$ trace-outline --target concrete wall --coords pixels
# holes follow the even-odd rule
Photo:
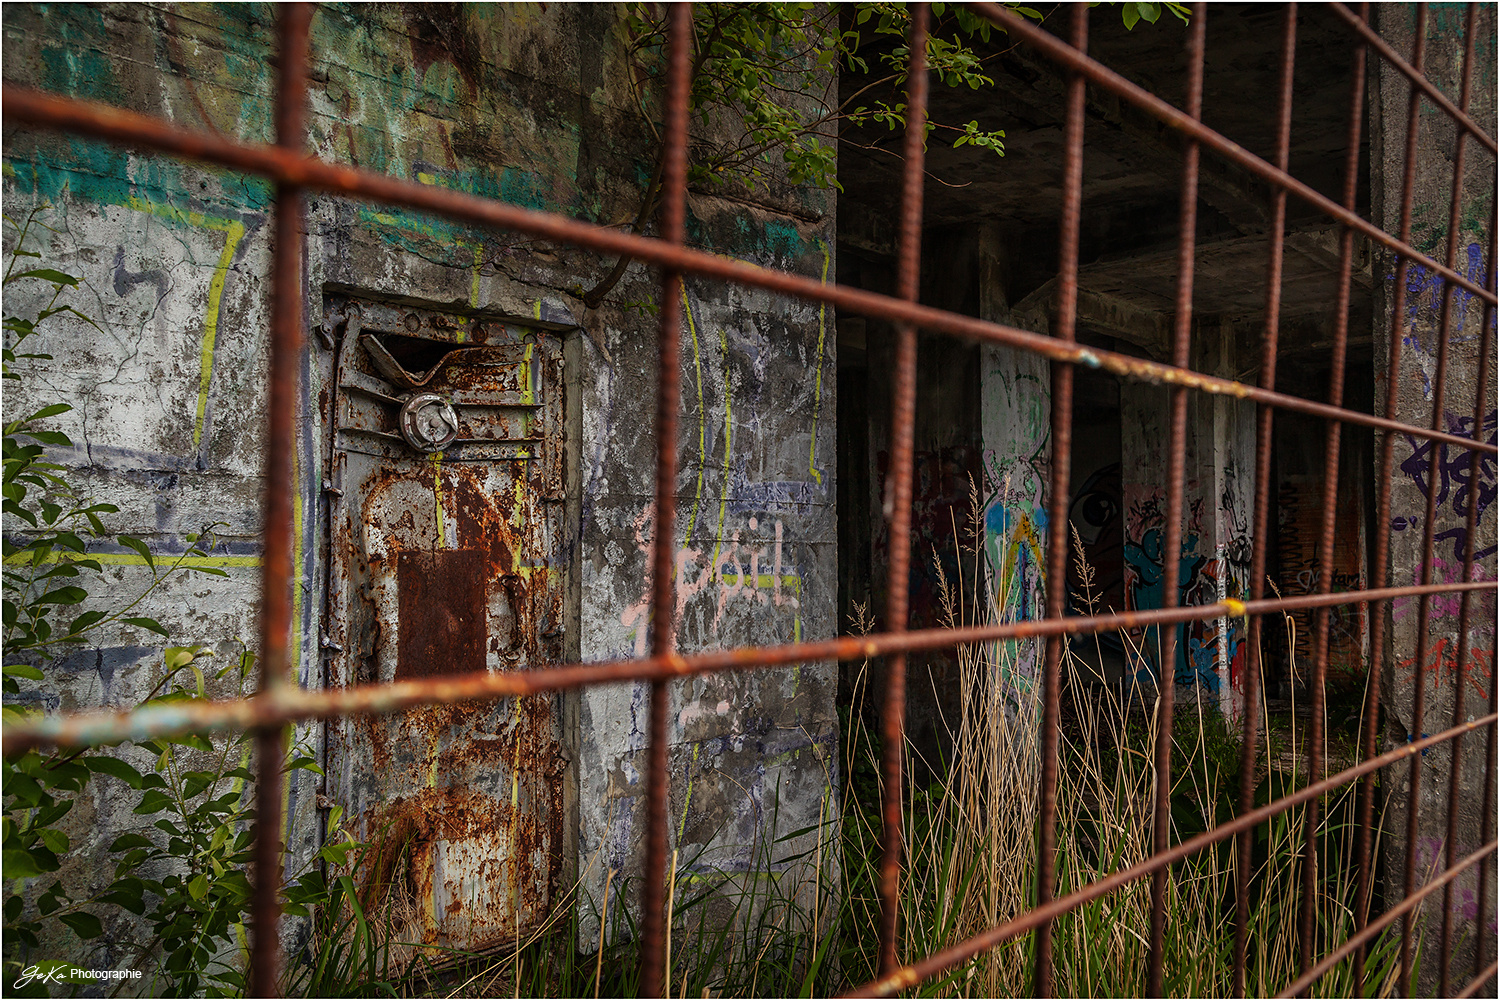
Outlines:
[[[57,356],[5,401],[7,416],[35,401],[69,400],[77,410],[57,422],[80,443],[64,460],[96,497],[121,506],[112,528],[141,534],[159,555],[182,551],[184,534],[207,522],[224,522],[212,562],[230,572],[225,580],[181,580],[141,608],[173,629],[173,642],[212,644],[225,655],[255,641],[270,189],[263,182],[70,138],[9,133],[4,160],[6,211],[13,216],[45,203],[44,262],[84,277],[76,302],[104,331],[58,321],[41,347]],[[633,217],[655,154],[628,87],[614,6],[321,5],[314,17],[310,145],[318,155],[376,171],[614,225]],[[305,313],[310,330],[325,324],[325,292],[411,300],[464,317],[529,322],[565,342],[570,497],[562,547],[545,572],[568,594],[562,653],[587,660],[643,653],[652,519],[655,275],[635,264],[600,310],[586,311],[578,298],[614,261],[506,234],[483,232],[415,213],[329,198],[307,200]],[[824,638],[835,633],[835,342],[832,313],[819,307],[687,281],[677,516],[679,649]],[[760,869],[767,839],[837,815],[835,676],[832,665],[807,664],[783,671],[694,679],[672,687],[672,846],[704,875]],[[268,6],[6,5],[5,81],[105,101],[248,141],[269,141],[274,23]],[[618,684],[563,699],[568,825],[565,872],[597,899],[608,869],[631,870],[641,834],[647,686]],[[833,197],[773,182],[771,193],[689,196],[689,240],[766,267],[832,277]],[[314,335],[303,361],[303,407],[298,419],[295,660],[302,685],[325,683],[318,643],[329,559],[324,498],[333,353]],[[133,704],[153,683],[160,645],[127,629],[62,662],[38,699],[49,708]],[[129,820],[96,782],[69,870],[81,882],[102,879],[103,847]],[[290,835],[302,859],[317,840],[314,787],[303,781],[289,791]],[[129,552],[110,554],[105,608],[135,587],[145,570]],[[598,941],[586,906],[582,939]]]
[[[1452,726],[1458,697],[1458,719],[1483,714],[1492,695],[1496,613],[1493,593],[1471,597],[1469,660],[1461,665],[1457,659],[1459,598],[1443,596],[1430,602],[1427,662],[1416,664],[1419,601],[1401,600],[1384,609],[1392,642],[1382,655],[1386,748],[1397,746],[1416,730],[1430,734]],[[1419,583],[1428,492],[1438,491],[1431,581],[1461,580],[1465,546],[1475,544],[1475,579],[1494,580],[1496,572],[1495,465],[1482,461],[1479,482],[1470,482],[1468,452],[1439,445],[1435,475],[1429,476],[1432,445],[1403,436],[1396,439],[1391,492],[1391,523],[1376,530],[1390,532],[1390,585]],[[1408,270],[1405,316],[1392,316],[1396,266],[1388,255],[1377,262],[1382,281],[1376,296],[1376,409],[1381,412],[1390,393],[1395,393],[1398,420],[1431,426],[1441,298],[1440,280],[1419,266]],[[1495,353],[1478,357],[1481,304],[1460,290],[1454,298],[1450,329],[1447,389],[1438,417],[1446,431],[1495,442]],[[1448,118],[1425,101],[1421,112],[1413,211],[1413,244],[1440,260],[1446,255],[1456,133]],[[1375,221],[1391,232],[1399,229],[1407,121],[1407,84],[1382,66],[1372,96],[1372,204]],[[1471,141],[1468,146],[1455,269],[1481,285],[1490,282],[1495,160]],[[1443,867],[1451,752],[1446,745],[1426,753],[1422,760],[1416,885]],[[1429,9],[1425,72],[1457,103],[1462,69],[1464,8],[1444,5]],[[1387,903],[1400,899],[1407,843],[1404,832],[1411,793],[1408,768],[1397,765],[1383,782],[1391,797],[1385,820],[1392,831],[1384,841]],[[1456,858],[1482,845],[1480,808],[1483,777],[1483,736],[1463,740]],[[1496,116],[1495,9],[1480,7],[1470,115],[1492,127]],[[1476,869],[1457,879],[1452,899],[1456,925],[1467,933],[1457,969],[1468,970],[1475,937],[1492,940],[1496,930],[1494,898],[1478,901]],[[1383,3],[1376,8],[1376,27],[1398,52],[1410,54],[1415,34],[1415,8]],[[1401,376],[1395,385],[1386,385],[1388,331],[1398,320],[1402,324]],[[1439,896],[1424,906],[1427,956],[1434,955],[1442,904]],[[1480,428],[1474,428],[1475,379],[1487,370],[1489,403]],[[1465,515],[1471,498],[1479,504],[1478,538],[1466,538]],[[1415,684],[1425,686],[1425,710],[1419,728],[1414,718]],[[1423,984],[1435,983],[1435,964],[1427,964]]]

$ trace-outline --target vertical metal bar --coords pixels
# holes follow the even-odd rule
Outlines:
[[[1457,826],[1460,783],[1462,737],[1451,742],[1447,822],[1445,836],[1445,866],[1452,869],[1456,856]],[[1453,718],[1461,724],[1465,717],[1464,669],[1469,653],[1469,619],[1470,597],[1466,591],[1460,599],[1459,632],[1454,676]],[[1449,241],[1450,251],[1447,262],[1451,268],[1456,262],[1467,132],[1460,127],[1457,131]],[[1439,997],[1450,996],[1450,964],[1452,959],[1453,883],[1444,885],[1440,938]],[[1479,479],[1479,453],[1473,451],[1471,458],[1469,504],[1466,514],[1465,551],[1463,580],[1472,580],[1477,519],[1477,486]],[[1465,27],[1465,48],[1459,109],[1467,115],[1470,101],[1475,45],[1477,3],[1469,3],[1467,9]],[[1488,326],[1482,332],[1476,386],[1474,436],[1477,441],[1482,437],[1484,403],[1486,399]],[[1440,335],[1447,339],[1455,289],[1445,282]],[[1433,455],[1449,446],[1431,443]],[[1440,682],[1440,670],[1435,681]]]
[[[1492,836],[1492,824],[1494,804],[1497,731],[1499,727],[1492,723],[1488,728],[1486,746],[1484,791],[1480,816],[1481,828],[1481,843],[1487,843]],[[1488,371],[1488,358],[1493,345],[1493,327],[1496,317],[1496,308],[1487,302],[1484,310],[1479,357],[1481,374]],[[1497,285],[1497,251],[1500,247],[1500,206],[1492,203],[1491,238],[1488,272],[1489,276],[1488,286],[1493,292]],[[1495,861],[1493,857],[1481,862],[1478,867],[1477,914],[1482,924],[1489,887],[1489,871]],[[1489,402],[1484,375],[1480,375],[1476,389],[1476,410],[1480,415],[1475,426],[1475,438],[1480,441],[1484,403]],[[1486,953],[1486,936],[1480,935],[1476,939],[1474,968],[1477,976],[1484,966]],[[1490,691],[1488,712],[1495,713],[1499,688],[1492,673],[1489,683]],[[1471,457],[1470,482],[1475,483],[1481,454],[1474,452]],[[1490,660],[1493,666],[1496,649],[1492,643]],[[1494,607],[1489,607],[1490,621],[1494,620]],[[1471,498],[1471,514],[1478,500]],[[1468,606],[1466,601],[1462,607],[1466,613]]]
[[[1424,594],[1419,597],[1418,628],[1410,740],[1419,739],[1423,729],[1426,692],[1425,668],[1430,650],[1431,595]],[[1438,349],[1432,392],[1432,427],[1442,429],[1450,343],[1447,334],[1454,288],[1445,282],[1437,329]],[[1417,859],[1416,853],[1421,801],[1422,765],[1418,755],[1411,764],[1407,816],[1404,885],[1404,896],[1409,897],[1415,889]],[[1446,261],[1456,260],[1459,231],[1465,132],[1458,130],[1454,180],[1451,199]],[[1427,492],[1419,583],[1430,584],[1435,538],[1438,490],[1429,488]],[[1412,912],[1403,915],[1401,944],[1402,984],[1409,984]],[[1434,443],[1430,449],[1428,484],[1434,484],[1440,459],[1445,450]]]
[[[1184,494],[1187,420],[1187,387],[1174,386],[1170,392],[1168,480],[1163,537],[1163,608],[1177,606]],[[1173,365],[1187,367],[1190,361],[1199,151],[1197,140],[1185,139],[1182,176],[1177,294],[1172,354]],[[1160,631],[1155,766],[1156,770],[1152,851],[1159,852],[1169,847],[1172,732],[1178,626]],[[1149,996],[1163,997],[1163,942],[1165,926],[1165,888],[1168,866],[1154,871],[1151,886],[1151,934],[1149,950]],[[1201,115],[1207,4],[1195,3],[1188,36],[1189,76],[1185,112],[1196,121]]]
[[[1072,365],[1053,363],[1051,415],[1052,465],[1049,489],[1049,529],[1047,546],[1046,618],[1062,618],[1065,612],[1074,370]],[[1064,186],[1059,241],[1059,282],[1054,336],[1071,344],[1075,339],[1086,83],[1082,75],[1073,71],[1067,82]],[[1056,862],[1056,803],[1060,718],[1060,675],[1063,638],[1055,635],[1046,640],[1043,687],[1042,784],[1038,823],[1037,907],[1043,906],[1053,900]],[[1045,997],[1052,995],[1052,924],[1049,919],[1035,929],[1034,996]],[[1080,53],[1087,52],[1088,4],[1078,4],[1073,7],[1072,46]]]
[[[1263,599],[1265,586],[1274,409],[1263,403],[1257,407],[1255,499],[1250,586],[1251,600]],[[1287,192],[1281,187],[1272,188],[1272,225],[1270,237],[1265,324],[1259,386],[1274,390],[1278,347]],[[1258,728],[1262,617],[1256,616],[1250,621],[1247,667],[1243,682],[1244,711],[1243,715],[1240,806],[1242,815],[1254,809],[1256,743]],[[1275,163],[1280,170],[1288,170],[1296,39],[1297,3],[1287,5],[1283,34],[1279,108]],[[1249,872],[1252,862],[1252,840],[1250,830],[1237,836],[1235,955],[1233,996],[1244,998],[1249,911]]]
[[[1385,587],[1389,572],[1391,488],[1396,436],[1388,431],[1382,438],[1380,466],[1376,481],[1378,494],[1374,552],[1370,583],[1373,588]],[[1367,925],[1373,878],[1373,808],[1375,775],[1369,774],[1361,778],[1358,809],[1357,852],[1359,871],[1355,917],[1356,932]],[[1366,699],[1363,712],[1364,725],[1362,754],[1365,761],[1375,757],[1388,608],[1371,607],[1371,649]],[[1406,290],[1410,261],[1406,256],[1398,254],[1389,332],[1385,417],[1394,420],[1397,410],[1402,342],[1405,330]],[[1420,91],[1410,86],[1400,214],[1400,242],[1410,244],[1420,111]],[[1424,65],[1426,34],[1426,6],[1418,7],[1412,64],[1419,73]],[[1362,994],[1366,946],[1359,947],[1353,965],[1355,994]]]
[[[1330,419],[1326,431],[1317,594],[1329,594],[1332,590],[1338,499],[1338,471],[1343,422]],[[1299,945],[1299,974],[1304,974],[1314,961],[1315,904],[1319,897],[1317,837],[1321,800],[1315,797],[1305,806]],[[1327,398],[1331,406],[1342,406],[1346,365],[1354,231],[1346,226],[1341,228],[1341,248],[1336,297],[1334,337]],[[1309,731],[1309,783],[1322,778],[1330,617],[1328,607],[1322,607],[1315,616],[1312,715]],[[1343,205],[1352,212],[1356,207],[1363,117],[1366,47],[1358,44],[1354,50],[1347,134]]]
[[[916,330],[911,324],[898,324],[892,410],[891,462],[885,502],[889,528],[889,554],[886,623],[888,632],[904,632],[908,625],[909,573],[916,378]],[[890,656],[882,725],[882,855],[879,879],[881,911],[879,935],[879,973],[885,976],[898,967],[896,941],[898,932],[902,842],[904,725],[906,702],[906,657],[904,653]],[[897,282],[899,298],[915,303],[919,289],[928,84],[926,56],[929,11],[926,3],[911,6],[907,116],[904,154],[905,159]]]
[[[293,475],[295,414],[298,408],[298,374],[303,346],[301,190],[293,185],[279,184],[275,193],[271,301],[271,319],[267,406],[266,489],[263,511],[264,549],[262,579],[260,692],[267,693],[295,683],[289,651],[292,620]],[[264,727],[255,732],[257,772],[252,919],[253,932],[249,992],[252,996],[275,997],[279,988],[279,893],[282,876],[282,801],[286,727]],[[305,146],[306,73],[311,6],[299,3],[281,7],[275,118],[277,144],[302,154]]]
[[[652,549],[652,608],[651,645],[653,656],[671,656],[675,651],[673,561],[680,369],[680,271],[665,268],[662,272],[658,336],[657,449],[654,535]],[[665,996],[669,993],[664,978],[671,976],[664,962],[666,871],[669,779],[667,758],[669,686],[665,681],[652,682],[647,773],[647,819],[645,876],[642,891],[642,937],[639,992],[642,996]],[[689,3],[671,5],[669,17],[667,88],[664,105],[663,164],[659,236],[667,243],[682,244],[685,228],[686,155],[693,7]]]

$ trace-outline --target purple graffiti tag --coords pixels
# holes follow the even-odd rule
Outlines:
[[[1476,483],[1471,479],[1471,454],[1468,450],[1443,444],[1439,445],[1435,482],[1430,482],[1432,442],[1419,440],[1408,435],[1406,439],[1413,452],[1399,467],[1413,480],[1424,496],[1435,490],[1437,511],[1448,510],[1461,519],[1466,516],[1471,494],[1477,495],[1479,520],[1482,524],[1484,513],[1497,497],[1496,462],[1493,455],[1481,455]],[[1454,559],[1462,561],[1468,540],[1465,528],[1461,525],[1434,534],[1435,543],[1451,541]],[[1449,433],[1473,438],[1473,418],[1447,412],[1445,419]],[[1497,439],[1497,412],[1492,409],[1483,421],[1484,440],[1493,445]],[[1419,523],[1419,518],[1400,515],[1392,518],[1391,531],[1402,531]],[[1496,553],[1497,545],[1476,547],[1475,559],[1483,559]]]

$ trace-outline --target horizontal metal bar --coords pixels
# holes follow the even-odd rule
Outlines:
[[[1500,841],[1492,841],[1447,870],[1347,940],[1296,981],[1274,996],[1279,998],[1296,997],[1318,980],[1342,960],[1401,916],[1418,906],[1427,896],[1441,889],[1464,872],[1496,851]]]
[[[1500,446],[1277,392],[1113,352],[1069,344],[1028,331],[790,273],[763,268],[648,237],[614,231],[596,225],[435,186],[423,185],[291,154],[271,146],[232,143],[217,137],[190,132],[153,118],[107,106],[6,87],[0,97],[0,109],[10,126],[20,124],[90,135],[254,173],[312,190],[421,209],[470,225],[506,229],[677,270],[831,305],[853,314],[911,324],[925,330],[1009,346],[1060,362],[1102,369],[1134,381],[1180,385],[1206,392],[1243,398],[1287,410],[1500,455]],[[1412,258],[1439,267],[1427,258],[1417,255]]]
[[[1476,996],[1485,983],[1496,975],[1497,971],[1500,967],[1500,962],[1492,961],[1487,968],[1483,971],[1466,987],[1455,997],[1462,998],[1467,998]]]
[[[1087,885],[1066,896],[1003,923],[879,980],[869,982],[841,996],[850,997],[884,997],[910,988],[986,950],[1025,933],[1036,926],[1236,834],[1367,774],[1416,755],[1430,747],[1465,735],[1481,727],[1494,725],[1500,714],[1490,714],[1400,747],[1354,766],[1214,828],[1140,862]]]
[[[317,691],[289,688],[244,700],[191,701],[149,706],[122,713],[88,712],[31,719],[5,727],[2,750],[7,754],[37,746],[82,747],[182,733],[242,729],[350,714],[385,714],[420,705],[444,704],[521,696],[588,685],[641,680],[657,681],[697,674],[769,668],[813,661],[848,660],[1018,638],[1086,634],[1227,617],[1240,618],[1294,610],[1389,600],[1415,595],[1497,590],[1497,581],[1434,584],[1243,602],[1230,600],[1214,604],[1006,623],[990,626],[875,634],[765,647],[742,647],[693,654],[576,664],[512,672],[479,672],[442,677]]]
[[[1082,54],[1046,30],[993,3],[969,3],[970,7],[1066,68],[1085,75],[1097,85],[1131,103],[1273,185],[1281,187],[1351,229],[1428,269],[1486,302],[1496,302],[1495,294],[1400,240],[1302,182],[1089,57]]]
[[[1497,153],[1497,142],[1471,116],[1453,104],[1449,98],[1419,70],[1414,67],[1406,60],[1373,28],[1362,20],[1343,3],[1329,4],[1333,12],[1351,26],[1370,47],[1402,74],[1430,100],[1492,153]]]

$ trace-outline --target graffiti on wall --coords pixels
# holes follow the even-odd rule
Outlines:
[[[1460,615],[1463,597],[1461,593],[1431,594],[1428,599],[1429,614],[1433,619],[1456,618]],[[1429,580],[1434,583],[1453,583],[1464,580],[1462,561],[1451,560],[1435,554],[1430,564]],[[1421,598],[1414,596],[1397,597],[1392,603],[1394,620],[1400,622],[1417,613]],[[1494,580],[1494,573],[1487,568],[1475,565],[1473,578],[1478,581]],[[1414,573],[1414,580],[1419,578]]]
[[[1471,644],[1467,661],[1461,666],[1458,662],[1458,644],[1456,636],[1446,635],[1435,638],[1422,667],[1423,679],[1430,678],[1438,688],[1450,686],[1454,678],[1461,676],[1463,683],[1483,699],[1488,693],[1488,681],[1492,678],[1494,651],[1477,644]],[[1397,662],[1397,673],[1403,685],[1409,685],[1417,678],[1416,653]]]
[[[1242,600],[1248,591],[1249,561],[1248,533],[1238,530],[1238,492],[1226,489],[1217,523],[1220,532],[1233,535],[1215,544],[1210,554],[1202,551],[1209,511],[1202,496],[1189,501],[1178,558],[1178,606],[1214,604],[1230,597]],[[1165,496],[1163,489],[1132,484],[1125,487],[1126,511],[1123,553],[1126,608],[1139,611],[1163,606],[1165,580],[1164,519]],[[1223,618],[1177,625],[1173,674],[1177,685],[1199,684],[1214,694],[1220,693],[1222,678],[1238,686],[1245,657],[1242,620]],[[1130,644],[1138,652],[1140,665],[1134,674],[1138,681],[1150,681],[1161,676],[1161,644],[1155,628],[1132,631]],[[1196,483],[1189,483],[1188,494],[1196,492]]]
[[[973,581],[973,568],[959,565],[965,551],[973,549],[974,526],[971,511],[970,485],[974,480],[979,457],[977,450],[962,445],[929,450],[920,449],[913,452],[909,602],[913,629],[943,625],[943,588],[956,588],[960,581]],[[876,470],[882,498],[886,494],[890,460],[889,453],[883,449],[876,454]],[[889,541],[888,526],[883,523],[875,541],[876,562],[888,565]]]
[[[752,515],[741,528],[732,529],[727,538],[715,539],[712,544],[679,546],[674,557],[675,591],[674,626],[680,631],[690,604],[700,604],[699,597],[706,594],[709,599],[704,609],[708,621],[705,639],[717,637],[728,616],[731,620],[739,613],[761,609],[782,610],[791,618],[793,642],[801,641],[801,577],[792,565],[787,549],[784,524],[779,518],[767,527]],[[640,597],[622,612],[619,622],[629,630],[635,657],[647,654],[653,580],[651,527],[654,523],[655,505],[653,501],[636,517],[634,527],[635,546],[646,562]]]
[[[1215,603],[1231,598],[1242,601],[1249,599],[1252,550],[1249,496],[1252,492],[1251,477],[1241,477],[1239,465],[1231,454],[1221,471],[1222,481],[1218,506],[1219,514],[1214,562]],[[1245,626],[1242,622],[1221,617],[1214,624],[1217,663],[1226,666],[1229,684],[1238,691],[1242,685],[1242,672],[1247,656],[1238,630]]]
[[[999,363],[988,366],[987,379],[986,421],[1004,421],[1003,434],[986,425],[986,447],[983,454],[984,499],[982,505],[984,551],[991,583],[991,599],[997,621],[1004,622],[1041,618],[1045,613],[1045,542],[1049,528],[1045,494],[1050,473],[1050,389],[1044,371],[1024,371],[1008,356],[997,356]],[[1043,645],[1032,640],[1006,644],[1000,658],[1021,678],[1035,677]]]
[[[1069,510],[1069,523],[1089,572],[1090,582],[1086,584],[1083,569],[1075,558],[1070,558],[1068,603],[1070,610],[1078,614],[1105,613],[1124,609],[1123,519],[1120,463],[1116,462],[1095,470],[1086,476],[1074,495]]]
[[[1431,401],[1436,368],[1436,355],[1432,348],[1432,333],[1426,339],[1417,332],[1418,319],[1425,319],[1430,327],[1438,317],[1445,283],[1440,275],[1419,264],[1409,264],[1406,277],[1406,321],[1409,332],[1402,339],[1403,348],[1415,359],[1421,375],[1424,399]],[[1472,341],[1478,336],[1472,325],[1465,331],[1468,307],[1475,296],[1462,287],[1454,287],[1450,344]],[[1488,281],[1480,243],[1470,242],[1462,251],[1458,270],[1466,277],[1483,288]],[[1396,275],[1393,269],[1386,274],[1387,281],[1394,283]],[[1476,231],[1483,228],[1483,223],[1473,227]]]
[[[1435,533],[1434,546],[1445,547],[1451,542],[1452,558],[1460,563],[1464,560],[1469,540],[1465,521],[1471,498],[1477,501],[1478,524],[1483,525],[1485,513],[1496,499],[1496,460],[1493,454],[1481,454],[1477,481],[1471,478],[1471,454],[1467,449],[1405,435],[1411,453],[1398,467],[1417,487],[1424,499],[1435,491],[1435,509],[1440,516],[1451,514],[1459,523]],[[1448,433],[1474,438],[1474,417],[1445,412],[1445,422]],[[1393,515],[1391,526],[1393,533],[1411,529],[1419,531],[1426,507],[1417,513]],[[1497,411],[1491,408],[1483,423],[1483,440],[1494,446],[1497,439]],[[1476,539],[1475,559],[1482,560],[1497,553],[1496,544],[1483,545]],[[1434,446],[1437,450],[1436,471],[1432,463]]]
[[[1145,488],[1132,484],[1126,491],[1127,508],[1126,533],[1123,554],[1127,608],[1134,610],[1163,608],[1165,590],[1164,517],[1164,492],[1159,488]],[[1207,561],[1196,552],[1202,525],[1203,504],[1198,500],[1190,504],[1190,515],[1184,527],[1178,557],[1178,605],[1189,604],[1188,597]],[[1134,634],[1143,663],[1136,673],[1137,680],[1148,681],[1161,676],[1162,645],[1155,629],[1151,628]],[[1173,674],[1179,684],[1193,684],[1199,675],[1192,658],[1192,651],[1187,624],[1176,626],[1176,650]],[[1203,682],[1217,692],[1217,676],[1210,665]]]

